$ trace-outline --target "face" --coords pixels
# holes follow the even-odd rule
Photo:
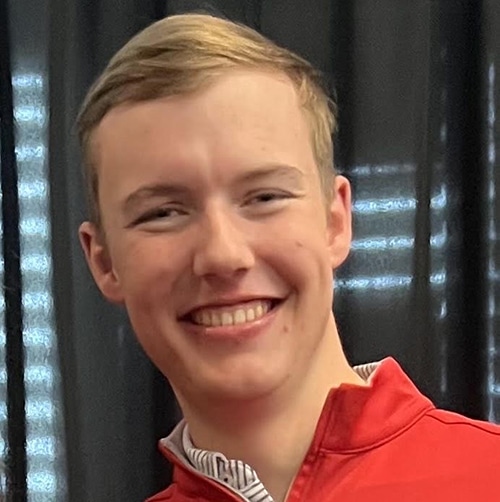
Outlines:
[[[350,241],[350,193],[348,181],[338,175],[333,182],[333,202],[325,203],[310,142],[310,133],[293,85],[284,75],[249,71],[231,71],[195,95],[167,98],[115,108],[105,117],[93,135],[99,178],[99,199],[105,243],[91,223],[83,223],[79,233],[92,273],[103,294],[112,302],[124,303],[136,334],[145,351],[169,380],[182,401],[256,398],[286,387],[292,388],[318,368],[330,346],[328,341],[335,329],[332,314],[332,271],[347,257]]]

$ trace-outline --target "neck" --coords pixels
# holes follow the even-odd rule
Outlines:
[[[275,502],[284,502],[287,493],[311,444],[320,415],[330,389],[345,383],[360,385],[366,384],[349,366],[343,354],[335,328],[335,336],[327,338],[324,348],[320,348],[314,370],[299,382],[290,382],[289,388],[243,404],[240,402],[233,403],[226,401],[208,409],[192,409],[180,400],[194,444],[199,448],[222,453],[228,458],[242,460],[254,469]]]

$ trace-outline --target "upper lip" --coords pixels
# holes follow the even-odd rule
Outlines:
[[[221,298],[216,299],[209,302],[198,303],[181,312],[179,316],[180,318],[185,317],[200,309],[207,309],[228,306],[226,307],[230,307],[238,304],[261,300],[264,301],[280,301],[284,298],[280,297],[267,295],[253,295],[249,296],[244,296]]]

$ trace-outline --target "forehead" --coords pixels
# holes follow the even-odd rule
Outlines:
[[[241,165],[262,163],[303,164],[314,162],[310,144],[309,129],[294,85],[285,74],[248,70],[232,70],[214,80],[209,86],[189,95],[175,96],[144,102],[123,105],[112,110],[106,115],[96,130],[94,138],[95,156],[99,177],[116,176],[115,167],[120,166],[121,175],[126,175],[127,166],[134,166],[136,174],[149,172],[162,170],[169,164],[175,164],[179,172],[196,167],[220,165],[231,165],[235,168]]]

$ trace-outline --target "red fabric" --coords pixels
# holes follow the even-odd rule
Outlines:
[[[362,502],[401,502],[465,501],[500,502],[500,427],[486,423],[468,419],[456,414],[436,409],[428,399],[422,396],[394,360],[386,359],[378,369],[369,387],[342,386],[331,391],[321,415],[313,442],[288,495],[287,502]],[[152,498],[148,502],[169,501],[173,502],[204,501],[232,502],[242,501],[220,485],[187,469],[168,451],[163,452],[174,464],[174,481],[169,488]]]

